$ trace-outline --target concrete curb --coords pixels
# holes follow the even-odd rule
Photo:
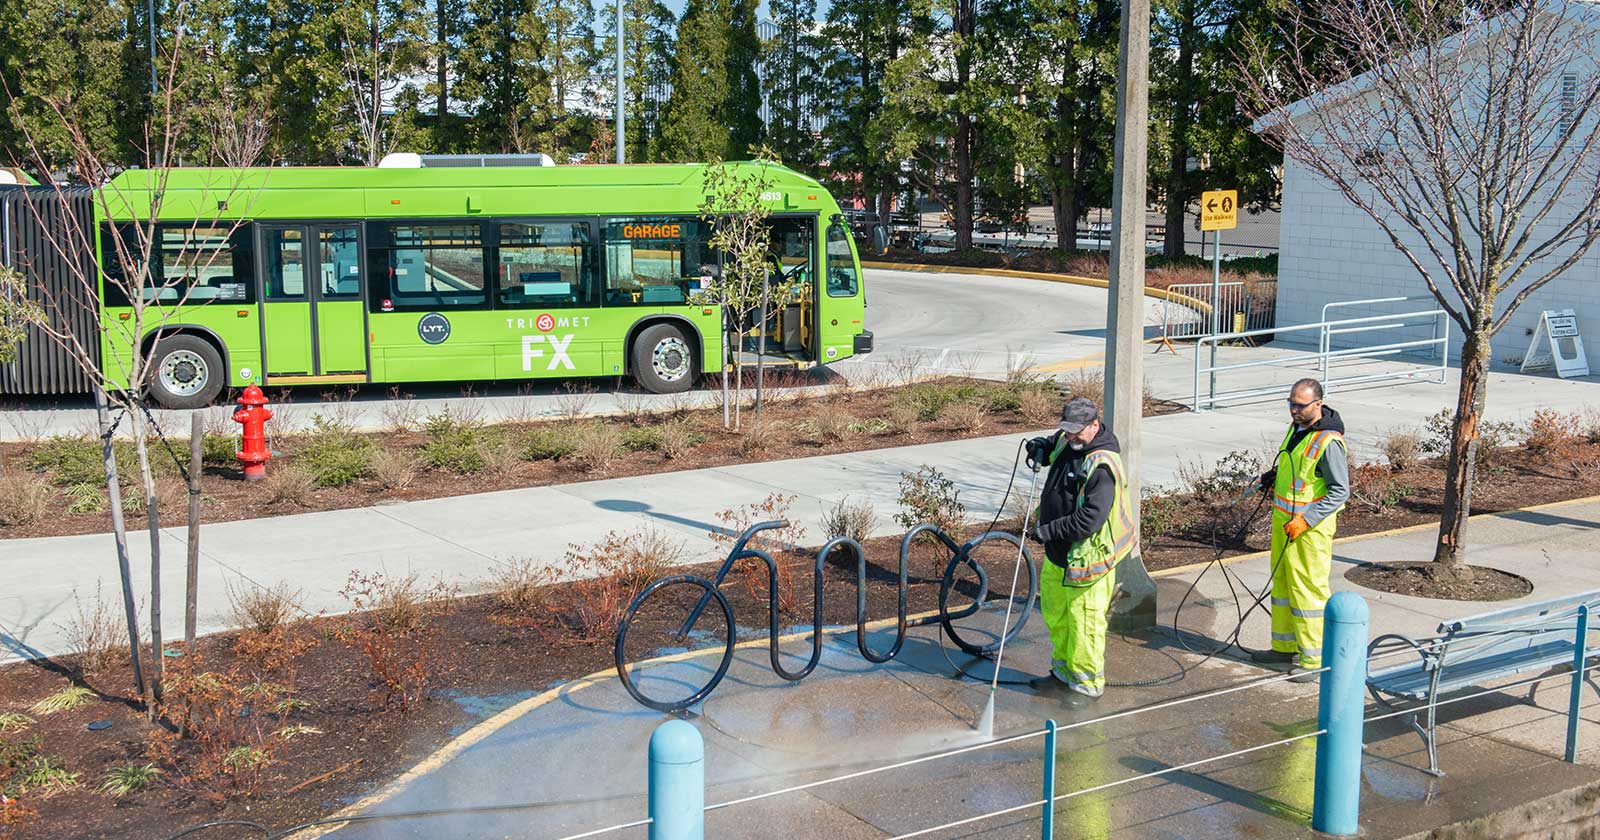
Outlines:
[[[422,760],[372,793],[326,817],[327,823],[298,831],[288,836],[287,840],[316,840],[349,824],[335,821],[356,816],[392,798],[412,782],[440,767],[529,712],[569,694],[592,686],[614,675],[616,670],[608,668],[567,682],[519,702],[484,720],[449,741]],[[719,652],[717,647],[643,660],[635,665],[670,663]],[[900,619],[896,617],[867,622],[864,627],[869,631],[896,625]],[[856,631],[853,625],[823,626],[822,632],[829,636]],[[767,636],[736,643],[735,650],[771,644]],[[810,637],[812,630],[778,636],[779,643]],[[905,616],[907,623],[939,615],[937,609]]]
[[[1532,840],[1536,838],[1589,838],[1600,834],[1600,782],[1593,782],[1512,807],[1490,815],[1466,820],[1405,836],[1399,840],[1464,840],[1480,838],[1502,838],[1506,840]]]
[[[1546,503],[1527,507],[1488,513],[1482,513],[1469,516],[1469,521],[1510,516],[1573,505],[1600,502],[1600,495]],[[1375,538],[1401,535],[1438,528],[1438,522],[1428,522],[1397,528],[1335,538],[1334,546]],[[1167,577],[1194,571],[1207,567],[1214,561],[1203,561],[1150,572],[1151,577]],[[1220,562],[1225,565],[1269,558],[1270,550],[1225,557]]]

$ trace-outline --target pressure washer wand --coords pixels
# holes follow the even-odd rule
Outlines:
[[[1028,531],[1028,525],[1033,506],[1039,470],[1037,466],[1033,466],[1028,497],[1018,541],[1018,550],[1013,572],[1012,582],[995,661],[995,668],[991,683],[991,690],[984,709],[975,727],[982,737],[992,738],[996,695],[1006,639],[1009,632],[1009,621],[1014,602]]]

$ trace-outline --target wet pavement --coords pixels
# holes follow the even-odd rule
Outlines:
[[[1018,685],[1002,685],[996,698],[995,738],[1037,732],[1048,717],[1060,726],[1056,793],[1080,792],[1057,805],[1057,837],[1309,837],[1316,739],[1307,738],[1181,769],[1174,768],[1315,731],[1317,686],[1277,682],[1107,720],[1099,718],[1259,680],[1272,673],[1229,657],[1207,660],[1185,650],[1169,627],[1146,637],[1112,637],[1107,648],[1111,680],[1152,685],[1112,687],[1100,702],[1078,707]],[[913,628],[896,660],[875,666],[860,658],[852,630],[828,635],[817,671],[793,684],[773,675],[765,641],[739,647],[727,677],[689,719],[705,739],[708,806],[983,743],[973,725],[987,697],[988,684],[958,677],[958,667],[986,677],[992,665],[956,651],[933,627]],[[340,838],[560,838],[645,817],[646,745],[653,729],[668,717],[636,704],[613,674],[604,674],[523,702],[474,730],[443,756],[352,809],[366,815],[463,808],[529,807],[346,825],[333,834]],[[1446,777],[1429,777],[1422,743],[1400,717],[1369,725],[1363,773],[1362,824],[1366,837],[1397,837],[1482,815],[1600,779],[1600,688],[1586,692],[1580,732],[1587,747],[1574,765],[1560,761],[1568,680],[1554,677],[1529,703],[1526,688],[1456,704],[1441,712],[1440,758]],[[709,811],[707,837],[820,837],[832,839],[893,837],[1035,801],[1041,796],[1043,738],[1029,738]],[[1542,553],[1527,550],[1532,527],[1569,560],[1558,572],[1525,568],[1540,598],[1568,589],[1600,558],[1575,559],[1562,547],[1595,526],[1600,506],[1592,503],[1553,510],[1566,525],[1510,519],[1475,528],[1475,561],[1505,567],[1544,565]],[[685,695],[707,680],[718,659],[715,649],[679,654],[636,667],[640,689],[661,699]],[[1213,571],[1182,616],[1183,640],[1204,651],[1237,620],[1220,579]],[[1430,632],[1443,611],[1459,617],[1483,611],[1488,605],[1439,605],[1424,613],[1406,600],[1364,591],[1373,607],[1372,632]],[[1022,680],[1045,669],[1049,648],[1043,625],[1036,613],[1007,651],[1004,680]],[[933,837],[1037,837],[1039,809],[1028,809],[927,835]],[[1344,544],[1338,554],[1349,559],[1404,550],[1408,534]],[[1195,570],[1157,576],[1165,625]],[[973,641],[992,639],[1004,605],[991,601],[990,608],[960,624]],[[809,633],[783,641],[785,668],[798,669],[811,649]],[[1235,564],[1247,583],[1265,579],[1265,559]],[[868,632],[871,648],[885,651],[894,641],[893,625]],[[1250,620],[1247,644],[1266,633],[1260,614]],[[599,836],[643,838],[646,830],[636,827]],[[1090,790],[1161,770],[1161,776]]]

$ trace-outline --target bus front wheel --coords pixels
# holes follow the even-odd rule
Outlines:
[[[226,378],[221,357],[215,347],[203,339],[190,335],[175,335],[158,340],[153,348],[149,390],[152,397],[158,404],[167,409],[193,409],[208,406],[223,389]]]
[[[644,329],[636,338],[631,349],[631,359],[633,376],[641,388],[653,393],[678,393],[688,390],[693,384],[695,377],[695,352],[681,328],[668,324],[654,324]]]

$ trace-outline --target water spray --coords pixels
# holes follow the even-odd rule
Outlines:
[[[1029,492],[1020,530],[1020,536],[1011,585],[1007,601],[1007,607],[995,659],[995,668],[988,697],[984,708],[978,719],[975,728],[982,738],[992,738],[996,695],[1012,609],[1015,602],[1015,593],[1024,557],[1024,548],[1037,487],[1038,469],[1030,460],[1031,475]]]

